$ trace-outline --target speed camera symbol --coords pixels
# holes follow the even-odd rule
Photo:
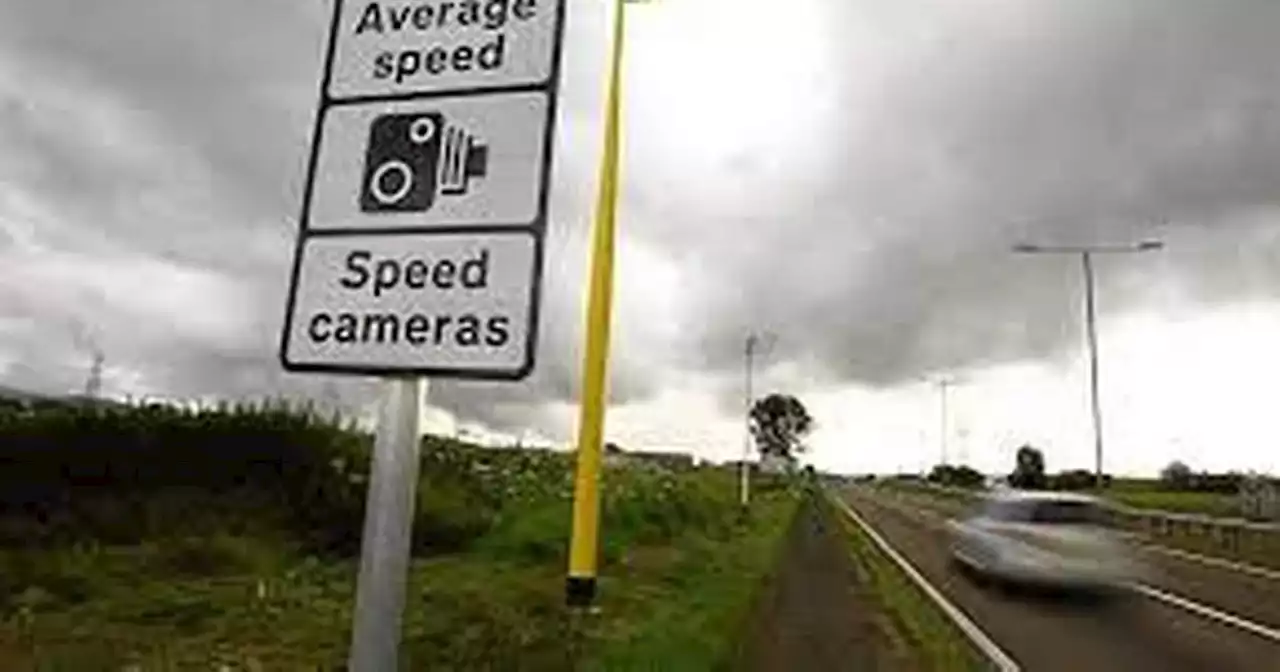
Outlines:
[[[449,123],[439,111],[407,114],[387,114],[376,117],[370,125],[360,199],[360,210],[370,213],[425,212],[431,208],[439,196],[467,194],[473,178],[483,178],[487,172],[488,148],[466,129]]]

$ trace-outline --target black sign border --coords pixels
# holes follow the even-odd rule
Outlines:
[[[554,142],[558,109],[565,20],[568,0],[557,0],[550,75],[542,84],[523,84],[505,87],[486,87],[412,94],[334,98],[328,95],[345,0],[335,0],[312,132],[285,313],[277,355],[285,371],[300,373],[321,373],[386,377],[419,377],[501,381],[520,381],[531,375],[536,366],[545,258],[545,238],[554,161]],[[411,367],[289,361],[288,350],[292,332],[303,257],[307,241],[313,237],[339,237],[363,235],[429,236],[460,233],[493,234],[525,234],[534,236],[534,256],[523,363],[517,368],[474,368],[431,366]],[[398,227],[391,229],[339,229],[309,230],[309,224],[325,118],[332,107],[349,105],[443,98],[476,97],[519,92],[541,92],[547,95],[547,120],[544,126],[542,169],[536,217],[530,224],[509,226],[473,225]]]

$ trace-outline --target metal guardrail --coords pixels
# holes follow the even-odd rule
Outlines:
[[[1258,521],[1244,518],[1216,516],[1201,514],[1177,512],[1151,508],[1129,506],[1113,502],[1106,502],[1106,507],[1112,512],[1127,516],[1155,518],[1196,524],[1229,526],[1252,530],[1280,533],[1280,522]],[[924,481],[912,482],[913,486],[929,489],[969,498],[975,497],[984,492],[993,492],[989,490],[976,490],[943,485]]]
[[[1263,532],[1280,533],[1280,523],[1259,521],[1242,518],[1212,516],[1204,514],[1197,514],[1173,512],[1156,509],[1130,507],[1121,504],[1109,504],[1109,508],[1115,512],[1124,515],[1139,517],[1155,517],[1167,520],[1195,524],[1225,526]]]

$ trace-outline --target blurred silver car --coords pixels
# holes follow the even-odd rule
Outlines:
[[[1106,524],[1106,512],[1095,497],[1071,493],[1007,490],[987,493],[972,516],[947,522],[952,535],[952,559],[964,568],[983,576],[1019,584],[1115,593],[1142,577],[1143,571],[1124,543]]]

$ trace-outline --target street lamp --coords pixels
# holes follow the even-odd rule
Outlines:
[[[940,395],[940,464],[945,467],[948,457],[948,438],[949,431],[948,394],[950,389],[965,382],[962,378],[954,376],[940,376],[935,378],[926,377],[921,379],[938,387]]]
[[[745,339],[744,354],[744,422],[743,452],[740,468],[740,503],[745,508],[749,503],[750,477],[750,459],[752,452],[751,413],[754,400],[753,382],[754,360],[758,350],[762,346],[767,347],[772,344],[773,338],[771,334],[763,334],[749,333]]]
[[[1165,246],[1160,240],[1145,240],[1140,242],[1126,245],[1064,246],[1050,246],[1022,243],[1013,246],[1013,252],[1023,254],[1056,254],[1079,255],[1085,283],[1085,300],[1084,307],[1087,345],[1089,360],[1089,389],[1095,449],[1095,488],[1101,491],[1103,487],[1103,435],[1099,393],[1099,369],[1096,324],[1096,295],[1093,262],[1093,256],[1099,254],[1128,254],[1161,250]]]

